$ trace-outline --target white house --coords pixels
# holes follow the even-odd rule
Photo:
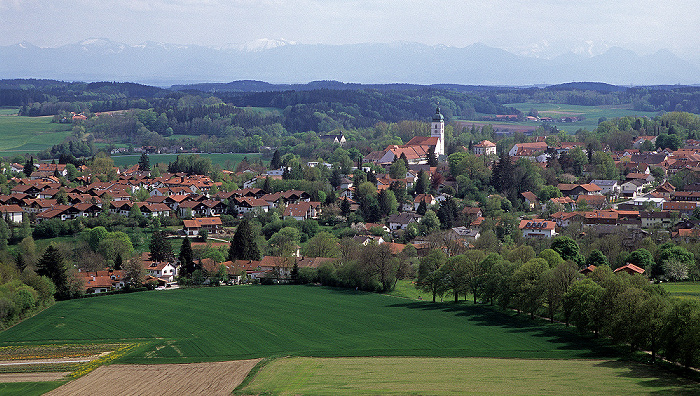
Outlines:
[[[601,188],[601,193],[605,195],[609,194],[613,194],[613,195],[621,193],[621,188],[620,183],[616,180],[609,180],[597,179],[591,181],[590,184],[594,184]]]
[[[496,155],[496,144],[488,140],[484,140],[479,143],[472,146],[474,154],[479,155]]]
[[[643,180],[635,179],[622,184],[621,187],[621,191],[623,196],[631,198],[635,198],[638,195],[642,194],[644,185],[647,184]]]
[[[548,221],[541,219],[535,219],[531,220],[521,220],[519,227],[523,233],[523,237],[528,238],[550,238],[556,236],[557,234],[555,230],[556,223],[553,221]]]

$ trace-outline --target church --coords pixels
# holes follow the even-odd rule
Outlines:
[[[411,139],[408,143],[401,145],[390,145],[385,150],[372,152],[364,158],[364,162],[372,162],[381,165],[391,164],[394,160],[404,154],[408,160],[409,164],[423,164],[427,163],[431,147],[438,158],[445,155],[444,142],[444,126],[445,128],[444,118],[438,106],[432,120],[430,130],[430,136],[417,136]]]

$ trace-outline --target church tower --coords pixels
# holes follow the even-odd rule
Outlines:
[[[445,155],[444,144],[445,137],[444,136],[444,116],[441,114],[439,106],[438,108],[437,106],[435,115],[432,117],[431,132],[431,137],[437,137],[438,139],[435,150],[436,156]]]

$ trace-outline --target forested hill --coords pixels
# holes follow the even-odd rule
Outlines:
[[[387,91],[394,90],[398,91],[427,89],[450,90],[458,92],[487,91],[492,91],[500,89],[509,89],[509,87],[504,87],[477,85],[443,84],[422,85],[416,84],[404,84],[400,83],[390,84],[368,84],[346,83],[331,80],[319,81],[315,81],[304,84],[273,84],[265,82],[252,80],[240,80],[227,83],[207,83],[183,85],[174,85],[170,88],[174,90],[187,91],[192,90],[206,92],[254,92],[287,91],[291,90],[298,91],[303,91],[323,89],[338,90],[374,90]]]
[[[166,108],[186,96],[216,97],[228,104],[243,107],[249,106],[285,109],[290,106],[310,106],[313,111],[333,110],[349,126],[365,126],[377,121],[416,120],[424,119],[427,112],[439,102],[446,116],[470,119],[480,114],[517,114],[517,110],[507,107],[511,103],[557,103],[592,106],[603,105],[627,105],[638,111],[681,111],[700,113],[700,86],[664,86],[626,87],[594,82],[575,82],[544,87],[501,87],[449,84],[431,85],[401,84],[351,84],[334,81],[317,81],[306,84],[271,84],[259,81],[246,80],[227,83],[186,85],[163,88],[127,82],[69,82],[50,80],[16,79],[12,80],[0,80],[0,106],[23,106],[22,115],[55,115],[60,111],[89,111],[94,112],[132,109]]]

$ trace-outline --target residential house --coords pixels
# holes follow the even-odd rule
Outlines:
[[[4,219],[18,224],[22,222],[23,218],[23,214],[24,212],[20,206],[15,204],[9,205],[0,205],[0,213]]]
[[[189,220],[183,220],[183,230],[186,236],[197,236],[202,230],[206,230],[209,234],[213,234],[218,233],[222,226],[221,217],[207,217],[205,218],[196,218]]]
[[[521,220],[520,223],[519,228],[523,233],[523,237],[528,238],[550,238],[556,236],[557,234],[555,230],[556,223],[553,221],[548,221],[541,219],[533,219],[531,220]]]
[[[583,213],[579,212],[564,212],[560,211],[553,214],[549,217],[555,222],[558,227],[569,227],[572,223],[576,222],[583,223],[585,219]]]
[[[608,208],[609,204],[605,195],[579,195],[576,201],[576,206],[579,208],[586,206],[591,209],[603,209]]]
[[[496,144],[488,140],[484,140],[472,146],[474,154],[479,155],[496,155]]]
[[[642,228],[651,228],[658,227],[667,228],[672,225],[672,217],[670,211],[640,211],[640,216],[642,223]]]
[[[562,193],[565,196],[567,196],[573,199],[577,199],[579,195],[592,195],[601,194],[602,189],[598,186],[594,184],[569,184],[561,183],[556,186]]]
[[[605,195],[618,195],[621,191],[621,187],[618,181],[616,180],[595,179],[590,182],[590,184],[594,184],[600,188],[601,188],[601,193]]]
[[[321,209],[321,202],[312,202],[303,201],[296,203],[291,203],[287,205],[283,212],[283,219],[292,218],[298,220],[303,220],[312,218],[316,218],[320,215]]]
[[[629,263],[612,271],[615,273],[621,272],[625,272],[631,275],[636,274],[644,274],[645,270],[633,264]]]
[[[417,210],[420,205],[421,202],[425,202],[425,203],[428,208],[433,205],[437,203],[436,199],[430,194],[419,194],[414,198],[413,211]]]
[[[420,216],[414,213],[406,212],[395,214],[390,215],[387,220],[390,230],[402,230],[407,228],[410,223],[416,223],[420,220]]]
[[[646,182],[642,180],[638,179],[634,179],[621,184],[621,191],[622,195],[628,198],[634,198],[638,195],[642,194],[644,186],[645,186]]]
[[[529,209],[530,210],[534,210],[538,204],[538,200],[534,193],[533,194],[531,191],[522,192],[521,195],[524,199],[525,204]]]

